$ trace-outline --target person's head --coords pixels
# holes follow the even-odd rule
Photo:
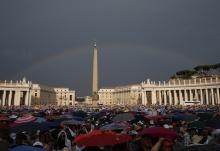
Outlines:
[[[142,137],[140,141],[141,145],[143,148],[148,148],[149,150],[152,146],[152,140],[149,136],[146,136]]]
[[[168,148],[172,149],[174,143],[172,139],[169,139],[167,138],[163,140],[163,148]]]

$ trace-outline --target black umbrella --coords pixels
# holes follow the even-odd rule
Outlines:
[[[206,122],[206,126],[209,127],[211,127],[215,129],[220,129],[220,117],[215,117],[211,119]]]
[[[62,123],[65,125],[80,125],[84,124],[84,121],[80,121],[72,119],[72,120],[63,121]]]
[[[134,119],[135,118],[133,114],[131,113],[123,113],[116,115],[113,119],[114,122],[126,121],[130,121]]]
[[[17,125],[11,128],[11,132],[17,133],[22,132],[33,132],[38,130],[45,131],[43,130],[48,130],[50,127],[48,125],[41,123],[25,123],[27,124],[23,124]]]
[[[201,121],[195,121],[188,124],[188,129],[194,129],[192,128],[199,129],[203,129],[205,127],[205,123]]]
[[[200,112],[196,114],[199,118],[200,121],[203,121],[211,119],[213,117],[213,113],[211,112]]]
[[[209,145],[192,145],[179,150],[176,151],[220,151],[220,144],[211,144]]]

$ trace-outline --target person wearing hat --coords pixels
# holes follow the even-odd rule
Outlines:
[[[202,144],[200,142],[203,138],[203,137],[196,134],[197,135],[193,135],[191,139],[192,140],[192,144]]]

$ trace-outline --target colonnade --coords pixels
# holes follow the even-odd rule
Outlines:
[[[31,105],[31,95],[30,90],[26,90],[12,89],[4,89],[0,90],[0,106],[9,106],[13,105],[17,106],[22,105]]]
[[[173,80],[166,82],[161,83],[160,81],[157,85],[157,83],[153,82],[148,79],[147,82],[143,82],[141,83],[142,89],[142,104],[146,105],[149,104],[153,104],[174,105],[187,105],[187,104],[191,105],[196,104],[213,105],[220,104],[220,77],[216,77],[212,78],[213,77],[209,78],[204,78],[185,80]]]
[[[155,104],[174,105],[184,105],[185,103],[200,104],[206,104],[213,105],[220,104],[220,88],[218,87],[214,88],[205,88],[185,89],[163,89],[165,90],[160,89],[144,91],[142,93],[142,98],[143,102],[142,103],[146,105],[147,104]]]

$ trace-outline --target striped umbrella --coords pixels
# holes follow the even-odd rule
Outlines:
[[[8,121],[10,119],[8,117],[4,116],[0,116],[0,121]]]
[[[16,119],[14,123],[17,124],[21,124],[28,123],[32,122],[36,120],[36,117],[32,116],[27,116],[23,117],[19,117],[17,120]]]

